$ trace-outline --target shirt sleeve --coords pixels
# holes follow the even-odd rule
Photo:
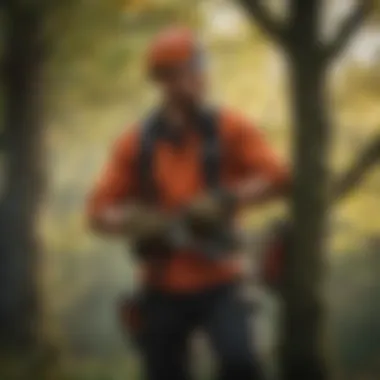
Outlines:
[[[260,178],[269,182],[276,186],[280,186],[285,185],[289,179],[289,174],[288,169],[280,160],[269,145],[262,134],[253,123],[240,118],[236,122],[233,143],[233,159],[238,181],[255,178]]]
[[[106,210],[111,207],[124,204],[135,197],[136,193],[136,178],[134,166],[136,149],[136,135],[130,133],[123,136],[117,140],[111,152],[110,157],[95,185],[89,195],[87,203],[87,214],[91,222],[97,221],[100,215]]]

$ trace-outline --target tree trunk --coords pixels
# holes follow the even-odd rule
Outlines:
[[[291,242],[290,252],[286,256],[284,283],[282,287],[284,312],[282,334],[280,367],[283,380],[305,379],[310,380],[326,379],[327,375],[322,353],[323,323],[322,279],[324,258],[324,240],[328,203],[348,193],[362,177],[367,170],[380,159],[380,140],[376,139],[357,159],[352,166],[331,188],[328,183],[327,165],[330,126],[326,95],[326,68],[333,58],[342,50],[353,33],[361,24],[373,7],[373,1],[361,1],[340,27],[335,38],[327,44],[321,42],[319,37],[320,15],[324,2],[317,0],[288,0],[289,10],[289,18],[284,22],[278,22],[270,15],[262,0],[239,0],[260,27],[282,47],[289,61],[294,132],[293,163],[294,181],[291,202],[292,209]]]
[[[282,353],[281,363],[284,380],[304,379],[313,380],[325,379],[325,373],[322,353],[322,293],[321,288],[325,230],[327,209],[327,167],[329,132],[330,128],[326,103],[326,74],[319,57],[318,40],[318,24],[319,2],[314,0],[309,1],[293,0],[293,6],[290,54],[289,52],[292,90],[292,101],[294,132],[293,160],[294,185],[291,202],[294,239],[294,245],[286,266],[286,279],[283,291],[284,311]]]
[[[25,2],[14,0],[8,0],[5,5],[5,13],[7,24],[4,58],[5,118],[5,182],[0,207],[0,350],[28,350],[36,345],[38,309],[36,275],[38,255],[37,233],[36,232],[38,207],[43,188],[42,134],[40,92],[43,57],[41,11],[33,2]]]

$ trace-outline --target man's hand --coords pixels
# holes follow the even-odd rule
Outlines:
[[[207,237],[211,234],[213,234],[230,219],[235,207],[235,199],[229,192],[220,192],[207,194],[197,199],[189,206],[185,212],[185,220],[191,232],[196,236],[203,237]]]
[[[126,223],[125,235],[134,242],[139,243],[149,242],[153,243],[162,241],[167,235],[169,224],[169,218],[159,211],[143,206],[138,205],[132,206],[127,210],[127,215],[126,219],[129,223]]]
[[[128,239],[135,245],[137,250],[142,249],[145,251],[152,250],[162,250],[168,246],[168,233],[170,221],[168,216],[151,207],[149,207],[139,204],[128,204],[130,205],[114,207],[107,210],[100,217],[98,229],[109,232]]]

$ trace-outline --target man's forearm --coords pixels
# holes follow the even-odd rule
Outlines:
[[[119,235],[128,236],[133,233],[134,228],[138,217],[138,210],[137,206],[133,205],[129,205],[125,206],[113,206],[106,208],[95,216],[90,218],[90,224],[92,229],[96,232],[101,234],[114,235]]]
[[[159,240],[166,236],[168,227],[170,224],[170,216],[164,214],[160,211],[153,208],[138,204],[133,203],[125,206],[115,207],[110,207],[106,209],[94,220],[93,227],[94,230],[102,234],[121,236],[126,239],[129,239],[133,242],[138,242],[152,240]]]
[[[242,207],[247,206],[258,204],[262,204],[268,201],[281,197],[285,196],[288,194],[290,187],[290,183],[287,181],[283,181],[280,183],[274,183],[270,181],[263,179],[256,179],[254,180],[248,181],[235,187],[233,190],[234,195],[236,199],[238,206]]]

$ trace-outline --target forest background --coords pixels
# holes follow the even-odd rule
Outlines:
[[[65,376],[100,379],[122,379],[125,372],[138,371],[137,359],[116,324],[115,303],[120,295],[131,290],[134,286],[133,263],[123,242],[112,242],[94,237],[86,227],[84,209],[86,196],[101,168],[113,142],[123,130],[141,118],[154,102],[155,94],[146,77],[144,55],[148,41],[161,28],[174,23],[188,25],[196,29],[209,51],[209,67],[213,99],[235,108],[252,118],[285,161],[290,159],[291,138],[288,79],[284,60],[279,50],[250,22],[234,1],[212,0],[181,1],[171,0],[69,0],[56,3],[45,18],[44,33],[48,41],[40,87],[44,97],[43,118],[43,138],[36,140],[47,172],[47,188],[41,201],[42,211],[37,227],[41,242],[38,272],[43,309],[40,314],[39,326]],[[328,325],[330,348],[338,366],[349,373],[373,375],[380,372],[380,230],[380,169],[375,169],[369,173],[360,187],[346,199],[331,215],[329,243],[327,293],[329,302]],[[364,25],[331,69],[330,80],[331,106],[335,123],[330,161],[332,170],[339,173],[348,165],[355,155],[380,130],[380,24],[376,16]],[[259,318],[260,348],[269,363],[276,348],[277,301],[275,295],[265,294]],[[283,204],[257,211],[253,210],[243,217],[244,228],[259,232],[267,230],[276,218],[284,213]],[[347,0],[325,1],[324,33],[333,33],[338,21],[350,10],[351,1]],[[0,28],[0,60],[6,58],[5,33],[1,23]],[[272,1],[273,10],[282,13],[282,1]],[[0,110],[5,107],[6,100],[3,95],[0,99]]]

